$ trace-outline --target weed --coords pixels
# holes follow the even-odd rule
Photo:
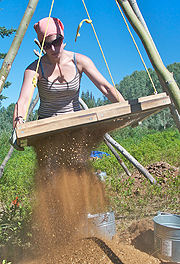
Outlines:
[[[2,264],[11,264],[11,262],[6,262],[8,261],[4,260],[3,259]]]

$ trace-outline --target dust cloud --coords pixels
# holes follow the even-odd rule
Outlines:
[[[38,163],[38,168],[35,179],[36,203],[33,214],[33,253],[31,257],[40,259],[40,263],[52,263],[56,257],[56,251],[61,249],[61,253],[66,247],[66,253],[68,245],[76,245],[78,240],[89,237],[87,214],[95,214],[107,211],[108,201],[105,188],[104,183],[97,179],[97,178],[88,162],[90,151],[102,140],[103,132],[91,131],[87,129],[77,129],[70,132],[63,132],[51,135],[41,139],[35,142],[34,147],[37,155]],[[26,263],[28,258],[26,255]]]

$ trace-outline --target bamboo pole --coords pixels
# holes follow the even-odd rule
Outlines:
[[[15,36],[10,48],[5,58],[2,66],[0,72],[0,93],[2,92],[6,79],[9,73],[13,62],[16,56],[20,46],[25,34],[30,22],[36,8],[38,1],[39,0],[30,0],[27,7],[22,19]]]
[[[134,29],[138,35],[142,42],[153,67],[158,75],[162,79],[165,84],[169,94],[171,98],[174,103],[179,114],[180,114],[180,91],[172,75],[167,69],[164,65],[157,51],[151,38],[141,23],[132,9],[131,5],[130,4],[127,0],[117,0],[119,4],[123,10],[127,18]]]

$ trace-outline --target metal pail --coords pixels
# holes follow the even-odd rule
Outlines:
[[[93,215],[89,214],[88,215],[88,236],[93,236],[102,238],[109,239],[111,240],[114,235],[116,234],[116,230],[115,217],[114,212],[107,212],[105,213],[101,213]]]
[[[158,212],[158,215],[153,218],[154,224],[154,244],[155,252],[157,252],[157,256],[161,259],[170,261],[180,263],[180,216],[161,212]]]

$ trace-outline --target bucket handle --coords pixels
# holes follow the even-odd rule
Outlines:
[[[158,216],[168,215],[171,216],[175,216],[179,218],[180,218],[180,215],[175,215],[170,213],[162,212],[158,211],[157,217]]]
[[[171,215],[173,214],[169,213],[158,211],[158,215],[157,213],[158,216],[163,215]]]

